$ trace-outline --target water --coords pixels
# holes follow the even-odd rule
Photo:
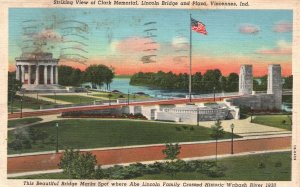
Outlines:
[[[128,93],[128,91],[131,93],[142,92],[151,96],[151,97],[162,98],[183,98],[189,93],[187,92],[172,91],[168,90],[154,89],[144,86],[134,86],[129,84],[130,80],[130,78],[114,78],[112,83],[111,84],[111,90],[117,90],[124,93]]]

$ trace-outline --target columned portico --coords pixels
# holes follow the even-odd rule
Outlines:
[[[31,65],[28,65],[28,84],[31,85]]]
[[[39,89],[54,89],[56,88],[52,86],[56,86],[58,82],[58,63],[59,59],[53,59],[51,53],[44,53],[40,54],[28,54],[22,55],[22,57],[16,59],[16,79],[21,81],[23,84],[23,88],[27,89],[27,88],[32,90]],[[40,87],[43,85],[45,87]]]
[[[55,84],[58,84],[58,66],[55,66]]]
[[[23,64],[21,67],[21,80],[23,84],[25,81],[25,68]]]
[[[51,70],[50,68],[50,84],[54,84],[54,80],[53,82],[54,78],[54,70],[53,72],[54,66],[50,66]]]
[[[36,66],[35,79],[35,85],[38,85],[39,83],[39,65]]]
[[[48,74],[47,65],[45,65],[44,68],[44,84],[47,85],[48,83]]]

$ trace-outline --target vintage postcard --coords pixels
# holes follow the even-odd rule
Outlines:
[[[300,4],[295,0],[280,1],[258,0],[241,1],[233,0],[195,0],[45,0],[41,1],[31,0],[7,1],[1,0],[1,31],[0,106],[1,141],[0,186],[24,186],[105,187],[109,186],[144,187],[294,187],[300,186],[298,149],[299,143],[299,106],[300,60]]]

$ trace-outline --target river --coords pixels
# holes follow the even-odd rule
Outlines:
[[[151,97],[162,98],[181,98],[185,97],[188,92],[189,91],[183,92],[175,91],[156,89],[152,89],[148,87],[144,86],[134,86],[129,84],[130,80],[130,78],[114,78],[112,83],[111,84],[111,90],[117,90],[124,93],[128,93],[128,90],[131,94],[132,93],[142,92],[151,96]]]

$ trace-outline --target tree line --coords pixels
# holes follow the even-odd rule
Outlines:
[[[112,69],[104,65],[100,64],[101,65],[92,65],[88,67],[85,71],[81,71],[80,69],[67,66],[64,65],[58,66],[58,70],[59,82],[58,80],[59,85],[66,86],[78,86],[83,83],[86,82],[90,82],[94,85],[93,86],[97,85],[101,86],[105,85],[108,90],[112,81],[115,75]]]
[[[234,73],[229,74],[227,77],[223,76],[219,69],[215,69],[213,70],[207,70],[202,76],[201,72],[197,72],[192,75],[192,84],[193,92],[200,93],[205,93],[212,92],[214,89],[218,92],[222,91],[229,92],[233,92],[238,90],[238,84],[239,78],[238,74]],[[189,74],[185,73],[176,74],[171,71],[167,73],[160,71],[156,73],[148,72],[147,73],[139,72],[133,75],[130,80],[130,85],[138,85],[147,86],[155,88],[174,90],[179,90],[184,91],[188,90],[189,84]]]
[[[201,72],[197,72],[192,75],[192,91],[196,93],[212,93],[215,89],[215,92],[237,92],[239,87],[239,75],[236,73],[231,73],[227,76],[222,75],[221,71],[218,68],[213,70],[207,70],[202,76]],[[176,74],[172,72],[166,72],[160,71],[156,73],[152,72],[139,72],[133,75],[130,80],[130,85],[146,86],[154,88],[183,91],[187,91],[189,87],[189,74],[185,73]],[[253,79],[253,91],[263,91],[267,90],[267,76],[257,77]],[[284,83],[283,86],[284,89],[292,89],[292,75],[283,78]]]

